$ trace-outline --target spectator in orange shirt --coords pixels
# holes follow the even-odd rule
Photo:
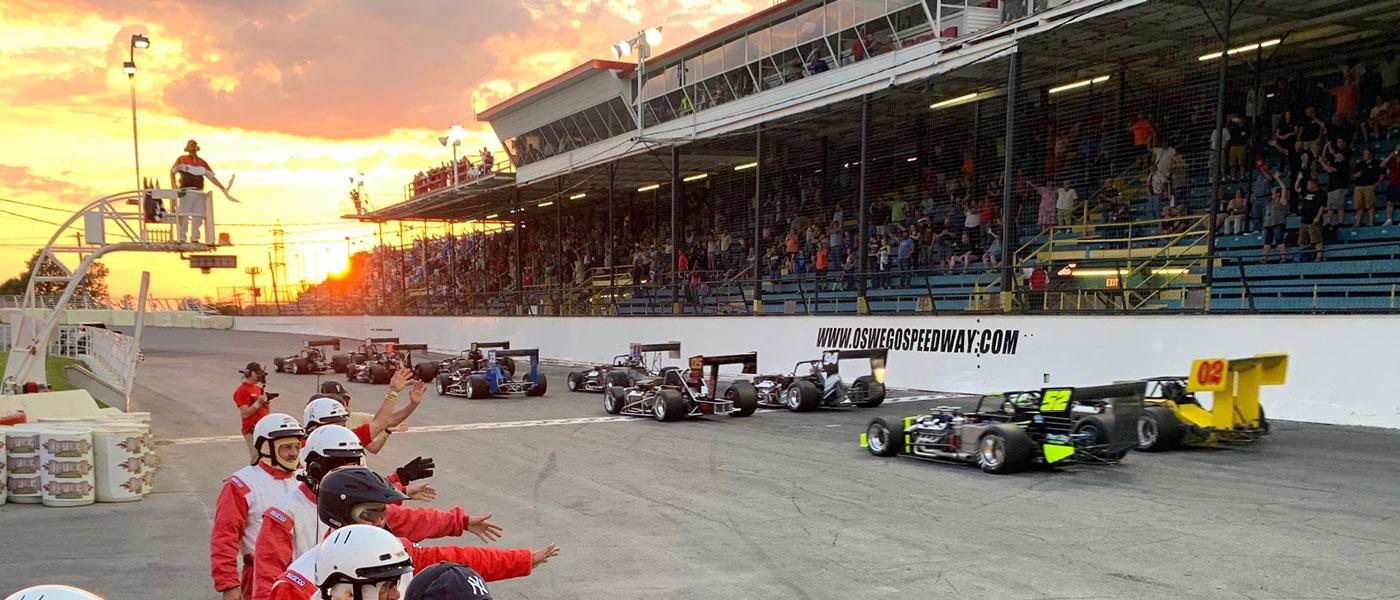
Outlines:
[[[1130,125],[1129,129],[1133,137],[1133,142],[1135,146],[1149,148],[1155,133],[1155,129],[1150,119],[1143,113],[1139,113],[1137,119]]]
[[[258,456],[253,446],[253,430],[259,420],[268,415],[271,398],[264,390],[266,374],[262,366],[256,362],[251,362],[240,372],[244,378],[232,396],[239,411],[241,420],[241,432],[248,450],[251,464],[257,462]]]
[[[1335,100],[1334,113],[1342,116],[1343,120],[1351,121],[1357,112],[1360,96],[1360,89],[1353,74],[1349,71],[1345,74],[1343,83],[1330,89],[1326,88],[1322,83],[1318,83],[1318,87],[1331,94]]]

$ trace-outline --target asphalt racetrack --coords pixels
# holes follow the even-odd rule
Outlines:
[[[1005,476],[987,475],[971,467],[872,457],[856,442],[873,414],[910,415],[949,401],[929,394],[876,409],[802,413],[763,411],[748,419],[723,417],[663,424],[647,419],[608,418],[599,395],[567,392],[564,368],[546,367],[550,388],[546,397],[473,400],[429,395],[408,425],[422,428],[395,436],[370,465],[386,473],[417,455],[436,459],[437,507],[463,506],[471,514],[490,512],[506,530],[499,546],[537,548],[556,541],[563,553],[527,578],[498,582],[491,588],[498,598],[561,599],[920,598],[1202,598],[1395,598],[1400,592],[1400,431],[1278,422],[1264,444],[1242,449],[1130,455],[1119,467],[1080,466]],[[142,502],[59,509],[14,505],[0,506],[0,596],[36,583],[66,583],[92,589],[112,600],[217,598],[208,576],[208,534],[214,500],[222,478],[242,466],[245,454],[231,397],[242,364],[294,351],[302,339],[291,335],[148,328],[133,409],[153,412],[161,462],[154,493]],[[318,377],[272,374],[269,389],[283,393],[272,408],[298,417]],[[355,410],[370,411],[380,400],[385,386],[349,384]],[[471,537],[432,543],[478,543]],[[1268,395],[1289,393],[1286,386],[1265,390]],[[890,369],[931,367],[891,363]]]

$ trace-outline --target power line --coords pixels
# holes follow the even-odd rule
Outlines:
[[[0,197],[0,202],[7,202],[24,206],[71,214],[73,211],[67,209],[21,201]]]
[[[60,226],[60,224],[58,223],[38,218],[22,214],[0,209],[0,213],[2,213],[29,220],[53,226]]]

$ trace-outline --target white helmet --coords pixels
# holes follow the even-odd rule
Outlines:
[[[413,570],[411,559],[399,538],[385,529],[371,525],[353,524],[335,530],[320,544],[316,557],[315,580],[323,598],[328,597],[327,590],[342,584],[350,584],[354,589],[354,597],[358,600],[363,597],[359,586],[399,580],[404,575],[411,574]]]
[[[330,424],[342,424],[348,421],[349,414],[339,400],[327,397],[313,398],[305,407],[303,421],[308,429]]]
[[[339,425],[325,425],[316,429],[309,435],[300,455],[303,471],[299,478],[309,486],[313,492],[318,491],[320,480],[331,471],[337,468],[350,465],[363,466],[364,449],[357,435],[351,431]]]
[[[306,434],[298,422],[292,416],[281,413],[271,413],[258,421],[253,430],[254,447],[260,458],[268,458],[277,466],[289,471],[294,470],[298,465],[287,465],[272,451],[271,442],[278,439],[289,438],[305,438]],[[262,447],[264,440],[270,444],[265,453]]]
[[[64,585],[40,585],[23,589],[9,596],[4,600],[103,600],[101,597],[80,589]]]

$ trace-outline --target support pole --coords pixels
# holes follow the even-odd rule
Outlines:
[[[609,269],[609,290],[610,300],[609,304],[615,307],[616,303],[616,276],[617,259],[615,221],[615,194],[614,190],[615,184],[616,162],[608,164],[608,241],[607,245],[608,259],[606,263]]]
[[[866,249],[868,244],[867,237],[867,193],[869,118],[869,93],[861,96],[861,111],[858,182],[858,228],[855,252],[857,252],[857,314],[868,314]]]
[[[1007,116],[1004,137],[1005,154],[1003,176],[1002,219],[1001,234],[1002,254],[1000,298],[1003,311],[1010,311],[1014,301],[1014,282],[1011,261],[1013,260],[1016,246],[1011,239],[1011,224],[1013,191],[1015,187],[1015,142],[1017,99],[1019,92],[1021,55],[1019,49],[1010,56],[1008,71],[1007,103],[1006,112]]]
[[[553,202],[556,209],[556,243],[557,247],[556,258],[557,287],[556,298],[556,315],[563,316],[565,293],[564,289],[566,284],[568,264],[564,252],[562,218],[562,207],[564,183],[562,176],[557,179],[557,192]]]
[[[680,238],[677,225],[678,207],[681,192],[680,187],[682,183],[680,172],[680,160],[679,147],[674,145],[671,148],[671,194],[670,229],[671,247],[670,251],[671,293],[672,314],[682,314],[679,298],[679,273],[677,267]]]
[[[517,314],[523,314],[524,309],[523,302],[523,272],[522,235],[522,225],[521,214],[518,209],[521,203],[521,192],[518,185],[515,189],[515,198],[511,209],[513,224],[513,230],[512,251],[514,259],[514,276],[515,300],[514,305]]]
[[[1225,99],[1229,59],[1229,52],[1233,6],[1233,0],[1220,0],[1223,10],[1221,36],[1221,54],[1216,96],[1214,137],[1215,141],[1215,148],[1211,150],[1215,159],[1211,174],[1212,181],[1209,205],[1206,270],[1204,279],[1205,289],[1203,304],[1205,310],[1210,311],[1216,253],[1218,204],[1217,197],[1221,188],[1222,163],[1226,144],[1224,139]]]
[[[752,200],[752,206],[754,222],[754,228],[752,249],[753,259],[753,314],[761,315],[763,291],[762,286],[762,258],[764,250],[761,243],[761,199],[762,189],[763,155],[762,149],[763,143],[762,134],[763,126],[760,122],[756,127],[755,141],[754,194]]]

